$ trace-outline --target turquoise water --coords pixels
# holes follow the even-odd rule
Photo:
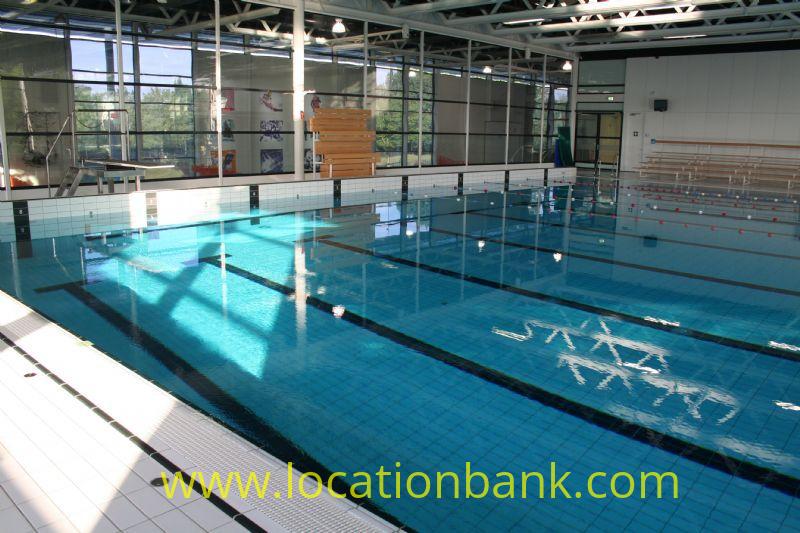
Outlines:
[[[626,529],[800,530],[800,500],[796,497],[800,472],[800,247],[797,204],[790,198],[750,198],[680,191],[646,191],[616,187],[610,192],[579,186],[391,202],[287,214],[255,213],[253,218],[175,228],[153,228],[105,237],[79,236],[33,241],[28,248],[2,243],[2,288],[157,383],[226,423],[284,460],[332,471],[376,471],[381,465],[406,472],[463,471],[466,460],[485,472],[547,470],[551,460],[570,472],[573,491],[582,490],[591,471],[674,471],[679,477],[680,499],[389,499],[373,498],[372,506],[396,522],[423,531]],[[345,308],[340,319],[332,313],[334,305]]]

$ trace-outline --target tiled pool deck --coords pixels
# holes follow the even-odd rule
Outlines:
[[[273,480],[283,481],[287,474],[287,466],[79,339],[5,294],[0,295],[0,508],[0,529],[5,533],[32,531],[134,531],[139,532],[162,531],[390,531],[395,528],[346,500],[338,500],[326,494],[315,500],[232,499],[206,498],[197,493],[188,498],[167,499],[163,489],[151,484],[164,470],[239,472],[270,470]]]

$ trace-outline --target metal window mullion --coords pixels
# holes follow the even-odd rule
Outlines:
[[[422,168],[423,124],[422,116],[423,112],[423,101],[424,79],[424,51],[425,33],[423,30],[420,34],[419,62],[420,66],[418,92],[418,168]]]
[[[120,110],[126,110],[125,102],[124,63],[122,39],[121,0],[114,0],[115,14],[116,43],[117,57],[117,79],[118,101]],[[127,123],[128,117],[126,112],[120,111],[120,128],[121,156],[123,161],[127,161],[129,157],[128,149],[129,140],[127,131],[129,130]]]
[[[465,166],[469,166],[469,152],[470,130],[470,112],[471,90],[471,82],[472,40],[469,39],[467,49],[467,61],[466,76],[467,80],[466,93],[466,114],[465,118],[466,122],[465,129]]]
[[[143,128],[141,89],[141,70],[139,48],[139,39],[138,32],[133,32],[133,47],[132,52],[133,52],[134,90],[134,109],[135,115],[134,120],[137,133],[136,137],[137,141],[137,159],[142,159],[141,149],[144,145],[142,132]]]
[[[409,82],[410,66],[407,65],[405,56],[402,56],[402,76],[403,92],[401,116],[402,121],[401,124],[402,129],[401,136],[402,147],[401,148],[401,166],[408,166],[408,135],[409,101],[408,97],[409,93]]]
[[[5,200],[11,200],[11,181],[9,161],[9,149],[7,141],[5,118],[2,91],[2,78],[0,75],[0,149],[2,149],[2,163],[3,169],[2,180],[2,184],[5,189],[5,193],[4,194]]]
[[[364,97],[363,108],[367,109],[368,87],[368,59],[369,55],[368,48],[368,22],[364,20],[363,27],[364,38],[363,47],[363,99]]]
[[[512,53],[512,48],[508,48],[508,60],[507,73],[506,110],[505,133],[505,159],[504,159],[506,166],[509,162],[509,145],[510,123],[511,85]]]
[[[75,85],[73,77],[71,49],[71,42],[70,19],[67,15],[65,18],[64,36],[65,48],[65,56],[66,74],[68,78],[69,88],[67,92],[67,112],[72,118],[70,119],[71,155],[72,165],[77,167],[78,155],[78,148],[77,143],[75,118],[74,114],[75,108]]]
[[[570,116],[569,120],[570,130],[570,145],[574,159],[576,136],[577,99],[577,90],[579,81],[578,77],[579,61],[577,57],[572,63],[573,67],[571,73],[570,102]],[[598,123],[598,140],[600,132]]]
[[[543,144],[544,132],[545,110],[545,95],[547,75],[547,61],[548,55],[543,55],[542,82],[542,87],[540,99],[541,103],[540,108],[540,133],[539,138],[540,142],[539,149],[539,163],[543,163]]]
[[[197,137],[198,133],[197,128],[197,110],[196,106],[197,94],[198,89],[192,85],[191,92],[192,90],[192,128],[193,132],[192,137],[193,163],[197,166],[198,162],[198,148]],[[192,77],[192,81],[194,84],[194,78],[196,62],[198,58],[198,44],[196,40],[192,38],[191,47],[191,60],[192,64],[191,69]],[[194,33],[190,34],[194,37]],[[203,160],[202,163],[206,163]]]
[[[224,157],[223,152],[222,125],[222,92],[221,69],[221,52],[220,5],[220,0],[214,0],[215,43],[215,90],[216,94],[215,105],[216,132],[217,140],[217,164],[218,184],[222,186],[223,180]]]

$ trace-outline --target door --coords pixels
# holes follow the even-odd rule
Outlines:
[[[577,116],[575,156],[576,166],[584,168],[591,168],[597,171],[616,169],[620,154],[622,131],[622,112],[579,112]]]

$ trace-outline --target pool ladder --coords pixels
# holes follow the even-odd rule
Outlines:
[[[57,198],[62,197],[66,194],[67,198],[74,196],[84,176],[89,175],[89,169],[82,167],[71,166],[62,179],[54,196]]]

